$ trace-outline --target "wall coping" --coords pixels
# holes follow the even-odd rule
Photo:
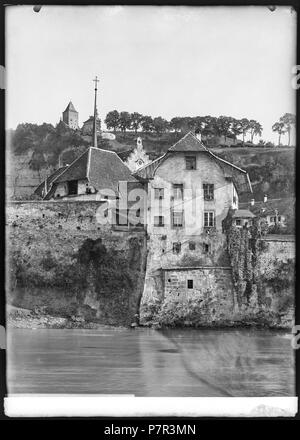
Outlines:
[[[183,270],[193,270],[212,269],[216,269],[229,270],[233,269],[229,266],[188,266],[184,267],[180,266],[173,266],[175,267],[161,268],[164,271]]]
[[[51,200],[47,201],[43,200],[33,200],[27,201],[29,200],[19,201],[7,201],[6,203],[7,207],[9,205],[26,204],[30,204],[35,205],[33,204],[49,205],[47,204],[72,203],[82,204],[86,203],[89,204],[94,203],[98,203],[103,204],[104,201],[107,202],[107,200],[79,200],[71,200],[62,199],[60,200]]]

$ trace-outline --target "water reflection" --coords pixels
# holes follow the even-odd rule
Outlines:
[[[13,393],[91,393],[114,394],[134,394],[138,396],[285,396],[294,395],[294,361],[289,336],[282,332],[266,330],[169,330],[161,332],[150,329],[122,329],[107,328],[99,330],[46,330],[10,329],[8,333],[8,392]]]

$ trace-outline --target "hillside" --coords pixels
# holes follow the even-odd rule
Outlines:
[[[91,136],[85,136],[61,126],[53,127],[46,124],[42,126],[35,126],[27,123],[24,129],[11,133],[7,140],[8,153],[7,180],[8,196],[19,199],[29,198],[39,183],[61,165],[69,164],[84,151],[91,143]],[[255,199],[260,201],[266,192],[270,198],[290,196],[294,195],[294,182],[295,152],[294,148],[238,147],[226,147],[222,146],[213,148],[214,153],[242,168],[248,172],[251,180]],[[108,140],[99,138],[98,145],[102,148],[118,152],[134,148],[137,136],[142,137],[144,147],[152,160],[166,152],[169,147],[179,140],[182,134],[175,132],[169,132],[159,135],[152,133],[116,132],[116,140]],[[246,197],[242,197],[243,202]]]

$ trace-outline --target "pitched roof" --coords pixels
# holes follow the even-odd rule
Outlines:
[[[134,150],[134,148],[133,148],[119,152],[117,152],[117,155],[123,160],[121,161],[126,161],[127,159]]]
[[[188,132],[188,133],[167,150],[173,152],[191,152],[208,151],[208,150],[204,145],[192,132]]]
[[[252,189],[249,177],[246,171],[227,161],[219,157],[213,153],[207,148],[204,145],[192,132],[190,132],[168,149],[166,153],[152,162],[139,169],[134,175],[139,178],[144,179],[149,179],[153,178],[156,171],[160,164],[172,154],[179,152],[189,153],[190,152],[196,153],[201,152],[210,155],[218,164],[224,172],[225,177],[232,179],[238,193],[252,193]]]
[[[68,105],[63,113],[68,112],[66,111],[70,111],[78,113],[75,108],[72,102],[70,101]]]
[[[91,184],[98,190],[103,189],[111,189],[117,192],[119,180],[120,181],[136,182],[129,169],[122,161],[115,152],[92,147],[91,147],[78,158],[70,164],[68,168],[59,175],[54,181],[55,184],[72,180],[79,180],[88,179]]]
[[[270,199],[266,202],[260,201],[257,202],[252,206],[249,202],[245,203],[239,203],[239,207],[243,208],[248,209],[256,215],[263,216],[271,215],[275,215],[275,210],[278,210],[278,215],[285,215],[290,208],[294,208],[295,202],[295,198],[281,198],[277,199]]]
[[[236,210],[235,210],[232,216],[234,218],[252,218],[256,216],[250,211],[246,209],[238,209]]]
[[[48,191],[53,182],[67,167],[68,166],[64,166],[62,167],[61,167],[55,171],[49,176],[38,186],[34,192],[34,194],[36,194],[40,196],[41,197],[43,197],[43,193],[45,186],[45,180],[46,182],[46,186]]]

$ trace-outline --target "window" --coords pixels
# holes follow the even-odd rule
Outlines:
[[[181,251],[181,243],[179,242],[174,242],[173,245],[173,253],[175,253],[179,254]]]
[[[215,222],[214,213],[213,211],[205,211],[204,214],[204,227],[213,227],[215,226]]]
[[[203,244],[204,246],[204,251],[205,253],[209,253],[210,251],[210,244],[205,243]]]
[[[278,216],[278,222],[281,222],[281,216]]]
[[[175,199],[179,200],[178,199],[182,200],[183,198],[183,184],[173,184],[173,189],[174,199]]]
[[[193,289],[193,280],[189,279],[187,281],[187,285],[188,289]]]
[[[70,195],[74,195],[78,193],[78,181],[76,180],[72,180],[68,182],[68,194]]]
[[[236,225],[239,226],[241,225],[241,219],[236,219]]]
[[[186,163],[186,169],[189,170],[195,170],[196,168],[196,156],[187,156],[185,157]]]
[[[203,184],[204,200],[207,201],[214,200],[214,184]]]
[[[163,199],[164,197],[164,188],[156,188],[154,189],[154,193],[155,195],[154,194],[155,199]]]
[[[175,227],[182,227],[183,225],[183,212],[181,211],[172,211],[172,226]]]
[[[275,218],[276,217],[272,216],[271,215],[270,220],[271,223],[275,223]]]
[[[196,246],[195,242],[191,242],[193,241],[189,242],[189,249],[191,250],[195,250]]]
[[[159,227],[165,226],[164,225],[164,216],[154,216],[154,226]]]

